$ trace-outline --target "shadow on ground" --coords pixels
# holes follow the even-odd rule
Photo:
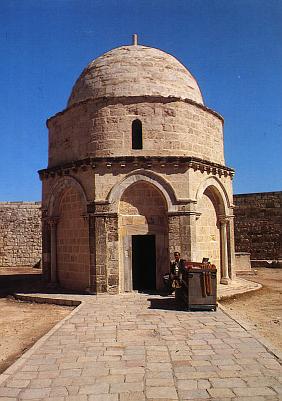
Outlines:
[[[33,294],[31,293],[57,294],[67,294],[86,295],[90,294],[86,292],[73,291],[64,289],[57,286],[53,286],[48,283],[42,274],[14,274],[12,275],[0,275],[0,297],[5,297],[13,294],[16,292]]]

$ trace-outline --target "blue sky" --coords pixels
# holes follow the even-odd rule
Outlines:
[[[65,108],[73,84],[88,62],[112,48],[131,43],[131,35],[136,32],[139,36],[139,43],[161,49],[177,57],[196,77],[201,88],[206,105],[223,115],[225,120],[225,150],[226,164],[236,170],[234,181],[234,193],[273,191],[281,190],[282,164],[281,160],[282,142],[282,0],[84,0],[5,0],[0,2],[0,44],[1,48],[0,79],[1,83],[0,100],[0,124],[1,146],[0,169],[0,201],[41,200],[41,184],[36,171],[47,167],[48,135],[45,120]]]

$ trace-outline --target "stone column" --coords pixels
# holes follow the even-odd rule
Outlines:
[[[49,224],[51,228],[51,242],[50,240],[51,246],[51,271],[50,280],[52,284],[58,283],[57,282],[57,228],[58,220],[60,220],[56,217],[49,219]]]
[[[96,281],[96,292],[99,293],[107,292],[107,261],[106,234],[107,236],[106,229],[106,221],[105,223],[106,217],[103,215],[95,214],[94,217],[95,242],[95,259]]]
[[[118,234],[118,216],[114,213],[110,213],[106,219],[106,233],[107,233],[106,237],[107,259],[107,290],[109,293],[116,294],[119,292],[119,254],[118,239],[119,241]]]
[[[90,261],[90,280],[89,289],[90,293],[97,293],[97,288],[96,267],[95,252],[96,254],[95,241],[95,219],[93,214],[89,213],[89,241]]]
[[[193,257],[194,250],[196,238],[195,222],[196,214],[195,212],[185,211],[178,211],[176,212],[169,212],[168,215],[169,239],[169,250],[171,257],[174,251],[179,251],[182,257],[190,261]]]
[[[235,268],[235,249],[234,230],[234,216],[235,215],[231,214],[228,217],[228,223],[227,227],[228,233],[228,244],[229,268],[229,276],[232,280],[236,277]]]
[[[97,293],[97,294],[106,292],[117,293],[119,289],[119,265],[118,242],[118,215],[109,210],[109,203],[106,201],[100,201],[96,203],[94,202],[88,204],[87,209],[89,217],[89,235],[90,257],[90,290]]]
[[[225,217],[220,217],[219,221],[220,225],[220,242],[221,262],[222,276],[220,282],[222,284],[228,284],[230,279],[228,273],[228,257],[227,236],[227,221]]]

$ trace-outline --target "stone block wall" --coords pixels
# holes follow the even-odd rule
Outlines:
[[[192,156],[207,160],[224,165],[223,134],[223,120],[218,114],[203,106],[175,98],[165,99],[159,97],[149,100],[143,97],[128,99],[123,97],[118,99],[102,99],[94,101],[85,101],[61,112],[50,118],[47,123],[49,130],[49,168],[89,157],[130,156]],[[141,120],[142,126],[143,149],[132,149],[132,122],[137,119]]]
[[[0,267],[27,266],[34,266],[41,258],[41,202],[0,202]]]
[[[282,192],[266,192],[264,193],[258,193],[234,195],[235,213],[235,250],[238,252],[249,252],[251,255],[251,260],[282,260]]]

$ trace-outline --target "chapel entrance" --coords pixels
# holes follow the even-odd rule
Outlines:
[[[127,187],[124,191],[119,202],[119,272],[120,292],[129,292],[133,290],[145,291],[148,290],[154,291],[162,290],[163,286],[162,276],[168,271],[169,261],[167,204],[163,194],[157,187],[152,184],[142,180],[137,180]]]
[[[155,235],[132,235],[132,272],[133,290],[145,291],[148,290],[156,290],[156,252]]]

